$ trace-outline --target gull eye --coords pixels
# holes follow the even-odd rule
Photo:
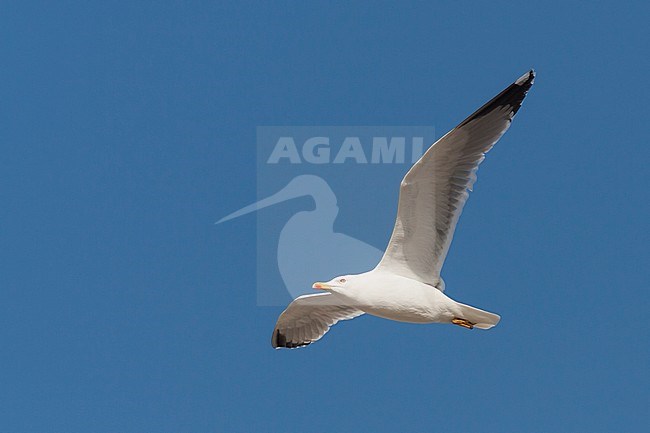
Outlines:
[[[345,278],[341,278],[340,280],[339,278],[339,283],[345,283],[346,281],[346,279]]]

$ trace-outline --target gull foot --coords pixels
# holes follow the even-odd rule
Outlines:
[[[475,323],[470,322],[467,320],[458,318],[454,318],[451,322],[456,325],[469,329],[473,329]]]

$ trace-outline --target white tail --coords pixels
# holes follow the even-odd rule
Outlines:
[[[481,329],[489,329],[497,325],[500,320],[500,316],[496,314],[492,313],[467,305],[457,302],[457,305],[461,308],[462,314],[461,318],[469,321],[470,322],[474,323],[474,327]]]

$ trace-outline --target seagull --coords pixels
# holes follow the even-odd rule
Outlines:
[[[447,254],[459,218],[476,178],[477,169],[487,153],[507,130],[534,81],[535,73],[530,70],[433,144],[411,168],[401,182],[396,222],[388,245],[378,265],[370,271],[358,274],[338,276],[327,282],[315,282],[312,287],[323,292],[296,297],[279,317],[272,335],[272,347],[277,348],[295,348],[308,345],[320,339],[337,322],[368,314],[395,321],[414,323],[449,323],[468,329],[490,329],[499,323],[500,316],[456,301],[444,294],[445,284],[441,277],[441,269]]]

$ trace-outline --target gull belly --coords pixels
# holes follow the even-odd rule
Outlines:
[[[359,275],[359,280],[355,286],[356,290],[346,290],[337,293],[361,311],[379,317],[391,320],[413,323],[450,323],[455,317],[459,317],[461,313],[457,303],[433,286],[409,278],[382,272],[372,271],[365,274]]]

